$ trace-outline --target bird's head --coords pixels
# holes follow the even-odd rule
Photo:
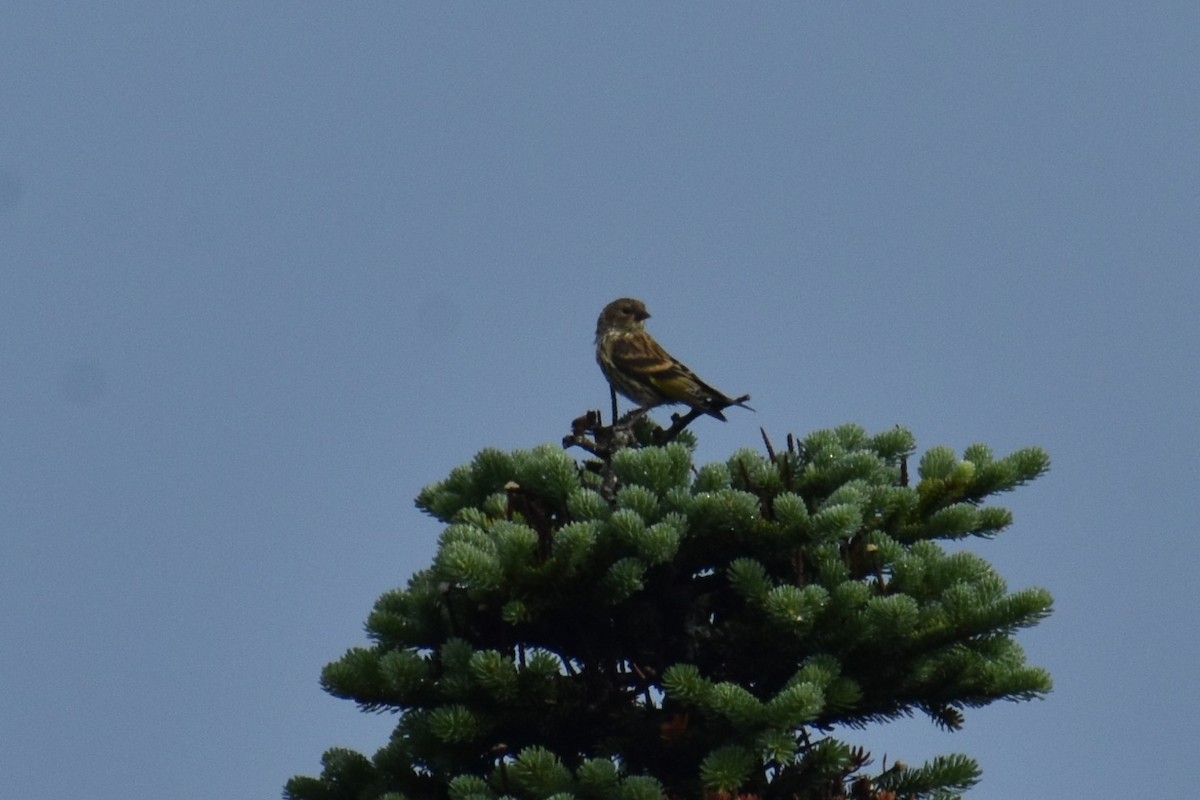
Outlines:
[[[604,308],[598,320],[597,329],[598,337],[610,331],[629,332],[644,330],[644,321],[650,317],[645,305],[642,301],[631,298],[621,298],[610,303]]]

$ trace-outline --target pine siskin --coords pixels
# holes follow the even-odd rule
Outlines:
[[[644,321],[651,316],[642,301],[623,297],[608,304],[598,319],[595,343],[597,361],[609,383],[618,392],[638,404],[642,412],[659,405],[682,403],[724,421],[722,409],[735,405],[752,410],[745,402],[750,396],[731,398],[705,383],[686,366],[666,352],[645,329]]]

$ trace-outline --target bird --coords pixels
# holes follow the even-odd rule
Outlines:
[[[613,389],[640,406],[636,413],[643,414],[656,406],[670,404],[685,404],[694,410],[727,422],[722,410],[732,405],[754,411],[746,404],[749,394],[733,399],[703,381],[688,367],[665,351],[645,328],[645,320],[651,316],[643,302],[632,298],[620,298],[606,305],[598,318],[595,341],[597,363]]]

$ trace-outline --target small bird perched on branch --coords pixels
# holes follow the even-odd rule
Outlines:
[[[704,382],[686,366],[666,352],[646,330],[644,322],[650,315],[642,301],[630,298],[621,298],[608,304],[599,315],[595,340],[597,362],[614,390],[638,404],[640,414],[663,404],[686,404],[695,411],[705,413],[724,421],[723,409],[730,406],[740,406],[753,411],[746,403],[750,395],[731,398]]]

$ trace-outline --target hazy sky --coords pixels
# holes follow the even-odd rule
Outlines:
[[[573,417],[608,400],[591,352],[595,318],[606,301],[627,294],[646,300],[659,341],[727,393],[751,392],[756,410],[695,423],[701,464],[759,444],[758,425],[777,438],[853,421],[873,431],[904,424],[925,447],[988,442],[1000,453],[1039,444],[1054,458],[1049,476],[1005,498],[1017,523],[996,541],[970,543],[1017,588],[1043,585],[1057,597],[1055,616],[1019,639],[1057,683],[1048,700],[969,711],[965,732],[947,735],[923,720],[872,729],[855,740],[910,763],[957,750],[980,759],[986,776],[971,798],[1184,796],[1194,791],[1198,723],[1197,536],[1200,239],[1200,3],[618,4],[6,2],[0,10],[0,797],[19,798],[275,798],[290,775],[318,773],[320,753],[334,744],[374,752],[396,722],[321,693],[319,669],[365,639],[361,628],[374,599],[429,562],[440,527],[412,506],[415,494],[484,447],[525,448],[562,439]]]

